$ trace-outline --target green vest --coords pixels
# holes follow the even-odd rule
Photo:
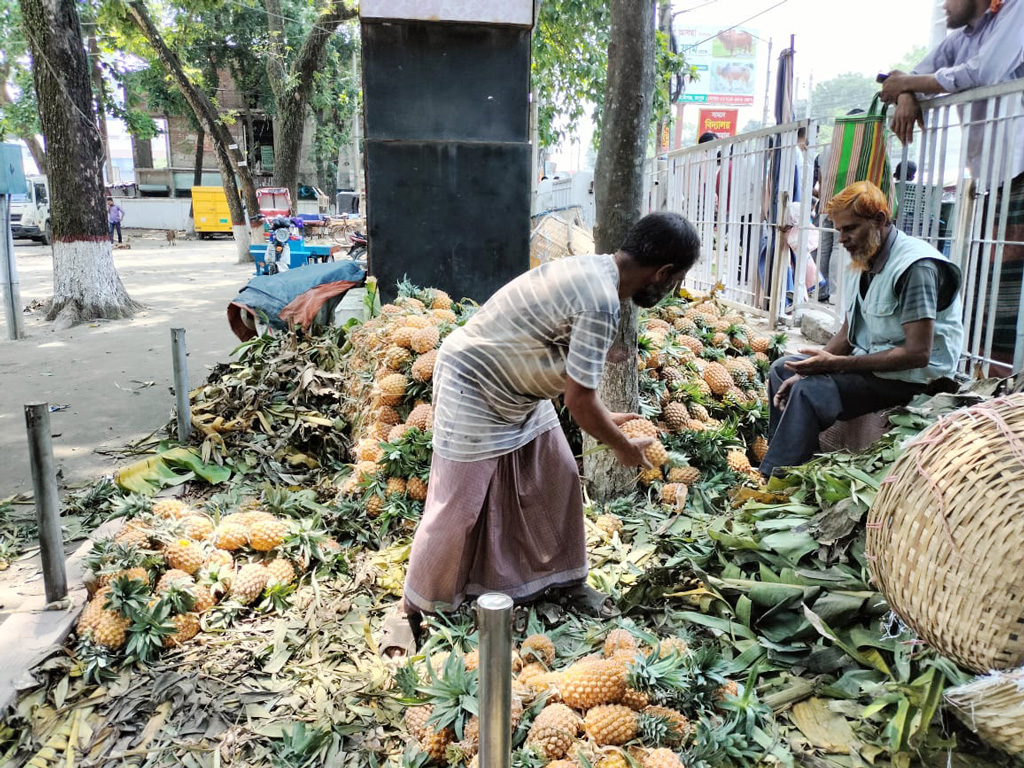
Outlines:
[[[931,259],[948,272],[947,277],[955,281],[957,292],[949,306],[937,313],[930,361],[926,367],[892,372],[876,372],[879,377],[926,385],[936,379],[955,374],[963,343],[962,309],[959,294],[961,275],[960,269],[927,243],[897,230],[888,258],[882,269],[873,279],[864,298],[860,292],[860,271],[850,268],[846,276],[846,289],[849,302],[846,314],[849,341],[857,354],[883,352],[906,343],[906,336],[900,320],[899,302],[896,292],[897,282],[910,266],[921,259]]]

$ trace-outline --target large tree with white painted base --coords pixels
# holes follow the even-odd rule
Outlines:
[[[89,66],[83,42],[75,0],[20,0],[25,34],[28,40],[41,125],[46,144],[53,241],[53,296],[47,317],[63,328],[91,318],[129,318],[141,307],[128,296],[115,267],[108,232],[102,171],[103,149],[93,105]]]

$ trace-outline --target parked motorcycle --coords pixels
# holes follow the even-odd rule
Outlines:
[[[270,239],[268,243],[265,260],[266,264],[266,273],[271,275],[288,270],[290,263],[290,249],[289,242],[291,237],[293,223],[291,219],[285,216],[277,216],[270,222]]]
[[[348,252],[348,259],[357,262],[365,269],[367,260],[368,236],[361,232],[355,231],[349,235],[351,245]]]

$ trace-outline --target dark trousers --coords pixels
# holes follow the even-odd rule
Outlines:
[[[915,395],[925,390],[925,385],[881,378],[869,373],[837,373],[805,376],[790,387],[785,409],[780,411],[774,404],[774,397],[782,382],[795,374],[784,366],[785,362],[803,359],[800,355],[781,358],[773,364],[769,379],[770,414],[769,429],[769,450],[760,466],[760,472],[769,477],[776,468],[802,465],[820,451],[819,434],[840,419],[847,420],[875,411],[908,403]]]
[[[123,240],[122,241],[121,222],[109,222],[110,240],[112,244],[114,241],[114,233],[116,228],[117,236],[117,242],[122,244]]]

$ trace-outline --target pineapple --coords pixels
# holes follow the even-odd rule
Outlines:
[[[428,484],[418,477],[414,477],[407,478],[406,485],[406,493],[409,498],[416,501],[425,501],[427,497]]]
[[[658,644],[658,654],[661,659],[674,653],[681,655],[685,654],[689,652],[689,646],[687,642],[681,638],[677,637],[668,637],[660,640]]]
[[[725,363],[725,366],[736,386],[741,389],[750,386],[752,379],[751,371],[747,364],[743,364],[747,361],[736,358],[728,358]]]
[[[431,297],[431,309],[436,310],[446,310],[450,311],[453,303],[449,295],[445,291],[438,289],[433,289]],[[452,316],[454,321],[454,312]]]
[[[177,499],[171,498],[157,500],[153,505],[152,512],[155,516],[163,518],[176,520],[185,516],[190,511],[185,503]]]
[[[422,706],[416,706],[406,709],[403,718],[404,724],[409,734],[419,741],[427,734],[428,730],[427,721],[430,717],[433,709],[432,705],[424,705]]]
[[[271,517],[267,519],[262,519],[251,525],[249,529],[249,544],[254,550],[266,552],[279,547],[283,543],[288,531],[287,524],[282,520]]]
[[[108,585],[118,578],[123,576],[140,581],[148,586],[150,581],[148,573],[145,568],[137,567],[124,568],[108,573],[103,573],[99,574],[96,585],[100,589]]]
[[[436,309],[436,308],[431,311],[431,315],[437,318],[442,323],[457,323],[457,317],[454,312],[448,309]]]
[[[150,546],[150,541],[153,531],[150,527],[136,520],[130,520],[125,523],[123,528],[114,536],[114,542],[119,544],[134,545],[138,547],[147,548]]]
[[[388,369],[392,371],[398,371],[412,360],[412,355],[409,348],[397,345],[393,345],[386,350],[382,358],[383,365]]]
[[[384,316],[400,315],[402,311],[400,307],[392,303],[381,305],[380,314]]]
[[[87,603],[82,612],[77,623],[76,628],[79,635],[94,628],[104,609],[106,597],[110,590],[110,587],[102,587],[97,590],[92,599]]]
[[[643,438],[657,438],[658,435],[657,428],[652,422],[644,419],[632,419],[624,423],[620,426],[620,430],[630,439]]]
[[[229,551],[233,551],[239,549],[248,543],[248,532],[245,527],[237,523],[224,523],[223,521],[213,533],[211,539],[215,548]]]
[[[581,727],[580,717],[563,703],[553,703],[544,707],[533,722],[526,740],[526,745],[533,747],[549,760],[562,758],[574,743]]]
[[[624,526],[620,518],[611,514],[605,514],[597,517],[595,521],[596,526],[607,538],[611,539],[617,534],[621,535]]]
[[[478,669],[479,665],[479,654],[478,649],[474,649],[464,654],[463,661],[466,671],[472,671]]]
[[[767,354],[771,345],[771,340],[769,336],[757,335],[752,338],[750,342],[751,347],[755,353],[763,354]]]
[[[359,461],[355,466],[353,470],[352,476],[356,478],[356,483],[362,483],[373,479],[380,470],[380,466],[377,462],[363,461]]]
[[[427,327],[432,324],[430,320],[427,316],[416,314],[410,314],[405,317],[403,321],[406,325],[415,329],[422,329]],[[424,308],[423,303],[411,298],[407,300],[410,305],[422,310]]]
[[[94,642],[111,650],[115,650],[123,646],[126,640],[126,633],[132,621],[114,610],[101,609],[94,615],[91,631]]]
[[[384,455],[383,450],[376,440],[368,439],[363,439],[358,441],[355,454],[357,461],[361,462],[366,461],[376,463],[382,459]]]
[[[612,745],[616,746],[624,744],[634,738],[638,731],[638,714],[628,707],[618,704],[607,704],[592,707],[588,710],[585,720],[585,730],[598,746]]]
[[[620,628],[610,630],[603,644],[603,653],[605,658],[611,658],[619,651],[628,651],[631,655],[637,651],[637,643],[635,638],[628,630]]]
[[[688,493],[688,489],[685,484],[677,483],[667,483],[662,486],[660,497],[662,504],[677,510],[683,509]]]
[[[391,426],[402,423],[402,419],[397,410],[390,406],[382,406],[375,412],[375,419],[377,422],[387,424]]]
[[[200,621],[197,613],[193,612],[188,612],[170,617],[170,621],[175,626],[175,631],[163,639],[164,648],[168,648],[180,645],[196,636],[200,628]]]
[[[265,588],[269,574],[267,568],[261,564],[248,564],[241,568],[233,582],[231,589],[231,596],[241,603],[248,605],[258,598]]]
[[[624,752],[618,749],[603,751],[600,761],[597,764],[596,768],[631,768],[631,763],[627,758]]]
[[[405,424],[397,425],[391,428],[388,433],[386,442],[393,443],[401,439],[411,427]]]
[[[693,431],[700,432],[705,431],[710,428],[710,424],[694,419],[690,419],[687,424],[687,431]]]
[[[194,612],[201,613],[211,608],[215,605],[215,601],[209,589],[205,586],[201,584],[196,584],[190,590],[194,600]]]
[[[428,725],[427,731],[419,741],[422,750],[434,761],[440,763],[445,763],[448,745],[454,741],[454,730],[450,727],[445,727],[437,731],[432,727]]]
[[[439,345],[440,341],[439,333],[437,328],[433,326],[429,326],[420,329],[414,333],[411,339],[411,349],[418,353],[425,353],[434,349]]]
[[[682,761],[671,749],[665,748],[656,748],[658,749],[648,750],[644,756],[642,764],[642,768],[686,768]]]
[[[739,696],[740,691],[738,683],[733,680],[727,680],[724,684],[717,689],[715,693],[715,700],[719,702],[723,701],[728,697],[735,697]]]
[[[585,709],[602,704],[614,703],[620,700],[626,688],[626,667],[621,661],[610,659],[596,659],[577,662],[565,670],[562,688],[562,700],[572,708]]]
[[[407,349],[411,348],[412,338],[416,330],[410,326],[401,325],[394,328],[389,335],[389,339],[392,345],[398,347]]]
[[[689,416],[686,406],[682,403],[678,402],[670,402],[663,410],[662,416],[668,428],[672,432],[678,432],[684,429]]]
[[[289,560],[282,558],[276,558],[267,564],[268,579],[268,583],[272,583],[291,584],[295,579],[296,575],[294,567]]]
[[[385,376],[377,381],[378,390],[381,396],[381,402],[385,405],[394,406],[400,404],[404,397],[408,381],[404,375],[397,373]]]
[[[635,711],[640,711],[646,708],[649,704],[649,698],[646,694],[631,688],[627,688],[620,702],[622,705],[626,706]]]
[[[432,379],[434,368],[436,362],[437,354],[437,350],[431,350],[418,358],[413,364],[411,370],[411,376],[415,381],[422,382],[427,382]]]
[[[751,466],[748,458],[745,452],[739,449],[734,449],[727,452],[726,461],[729,469],[740,474],[747,474],[751,471]]]
[[[204,563],[204,567],[209,568],[213,566],[223,569],[233,569],[234,565],[233,559],[229,552],[223,549],[219,549],[215,548],[208,554]]]
[[[522,641],[520,648],[520,654],[524,660],[528,660],[532,657],[543,663],[549,669],[554,662],[556,653],[554,644],[546,634],[533,634]]]
[[[768,442],[764,436],[759,435],[755,437],[752,448],[754,454],[758,462],[762,462],[767,454],[769,447]]]
[[[690,722],[686,716],[676,710],[660,706],[648,706],[643,709],[640,726],[647,743],[654,742],[673,744],[679,744],[688,738],[691,730]],[[655,737],[654,732],[660,732],[660,738]]]
[[[694,467],[686,465],[669,468],[666,476],[669,483],[678,483],[690,486],[699,481],[701,475],[699,470]]]
[[[212,534],[214,527],[211,519],[205,515],[195,514],[183,519],[185,537],[194,541],[205,541]]]
[[[376,519],[382,512],[385,505],[385,501],[383,497],[376,493],[373,493],[365,499],[365,509],[367,516],[371,519]]]
[[[154,593],[158,594],[166,591],[173,586],[183,586],[189,589],[195,582],[191,574],[179,569],[171,569],[166,571],[159,579],[155,588]]]
[[[703,374],[703,378],[713,394],[721,395],[730,389],[734,384],[732,377],[726,367],[720,363],[716,362],[711,362],[706,367]]]
[[[408,426],[418,428],[423,431],[431,429],[433,421],[433,410],[431,405],[426,403],[421,403],[412,409],[406,423]]]
[[[650,485],[657,482],[660,482],[663,478],[662,470],[660,466],[656,466],[649,469],[645,469],[640,472],[639,479],[642,484],[646,485]]]
[[[406,483],[403,478],[395,477],[391,477],[387,479],[385,494],[389,498],[406,496]]]
[[[670,458],[667,449],[659,440],[656,439],[644,448],[644,455],[648,462],[655,468],[659,468],[668,463]]]
[[[676,342],[693,353],[695,355],[700,355],[704,349],[703,343],[692,335],[684,334],[677,337]]]
[[[182,571],[190,575],[194,574],[202,566],[204,558],[202,547],[197,543],[189,539],[179,539],[164,547],[164,556],[170,568]]]

